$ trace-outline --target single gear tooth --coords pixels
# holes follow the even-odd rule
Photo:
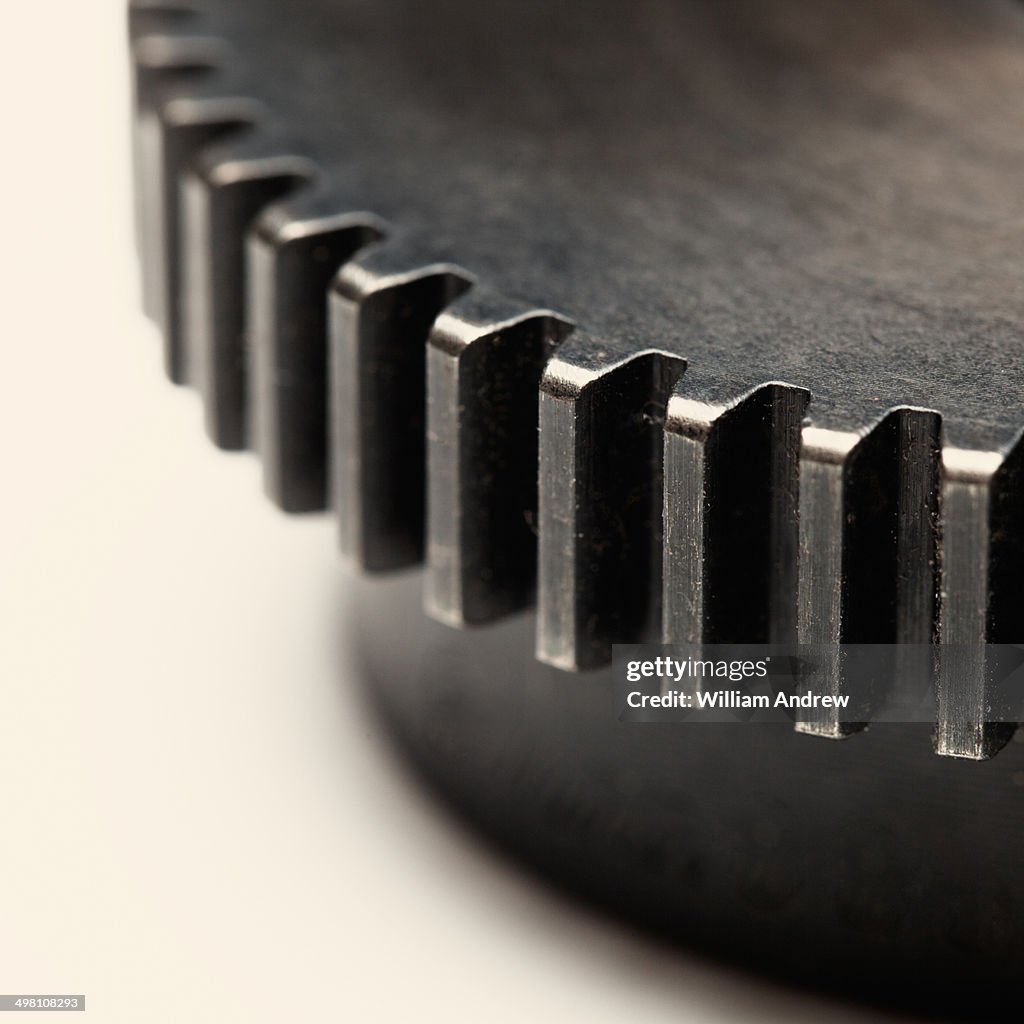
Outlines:
[[[291,512],[322,511],[328,504],[327,465],[328,407],[327,308],[329,287],[339,268],[365,245],[387,234],[383,220],[368,212],[338,212],[336,201],[313,185],[286,200],[271,206],[261,214],[249,239],[248,270],[252,434],[255,447],[261,459],[265,492],[281,509]]]
[[[798,469],[801,422],[809,399],[807,391],[782,383],[766,383],[732,402],[721,403],[691,387],[688,373],[670,399],[664,437],[664,491],[663,640],[667,643],[754,643],[793,644],[796,638],[796,617],[798,525]]]
[[[131,45],[133,76],[133,112],[137,119],[153,109],[163,89],[176,83],[188,83],[227,65],[230,58],[230,49],[222,39],[212,35],[171,31],[147,33],[134,38]]]
[[[127,13],[127,24],[129,44],[133,43],[142,36],[185,26],[197,19],[201,12],[197,4],[181,0],[130,0]]]
[[[912,652],[935,642],[937,615],[937,537],[940,417],[929,409],[901,408],[891,411],[865,434],[807,426],[803,432],[800,472],[800,519],[798,637],[800,644],[819,648],[823,657],[814,666],[816,690],[825,695],[840,696],[844,690],[844,669],[839,645],[907,645]],[[843,738],[864,729],[883,690],[896,685],[898,664],[891,664],[872,695],[859,685],[848,708],[815,708],[801,714],[795,726],[798,732],[830,738]]]
[[[135,243],[140,258],[144,256],[143,197],[146,186],[141,154],[141,121],[144,113],[151,110],[162,87],[203,73],[224,62],[224,42],[217,37],[196,35],[194,30],[199,11],[187,4],[129,2],[127,18],[132,120],[131,127]],[[150,317],[154,314],[154,305],[146,289],[145,266],[143,272],[143,312]]]
[[[414,565],[422,560],[424,545],[425,488],[425,371],[427,338],[437,315],[474,283],[470,274],[452,262],[438,257],[432,241],[410,232],[376,244],[342,267],[331,288],[329,310],[329,395],[331,426],[331,486],[335,511],[339,518],[341,552],[365,571],[384,571]]]
[[[574,332],[549,362],[542,377],[539,410],[539,490],[538,499],[539,565],[536,655],[542,662],[569,671],[597,667],[610,661],[612,643],[651,642],[660,636],[663,425],[669,396],[686,363],[673,353],[651,349],[635,351]]]
[[[943,449],[940,636],[942,644],[938,666],[935,750],[939,755],[980,761],[994,756],[1011,738],[1017,726],[1008,722],[985,721],[1000,698],[998,678],[993,676],[994,656],[986,645],[1017,642],[1024,611],[1021,584],[1024,565],[1020,525],[1024,518],[1024,440],[1018,439],[1007,455],[948,447]]]
[[[489,290],[474,288],[439,316],[431,332],[427,355],[427,396],[428,501],[425,609],[432,617],[454,626],[487,623],[533,602],[536,580],[537,434],[539,384],[547,360],[573,327],[562,315],[511,301]]]
[[[131,45],[132,65],[132,154],[135,203],[135,240],[138,253],[143,257],[147,246],[145,198],[151,185],[150,178],[154,168],[148,165],[145,137],[154,130],[149,123],[159,98],[168,87],[195,81],[223,66],[227,59],[227,48],[221,39],[212,36],[163,34],[137,34],[133,32]],[[155,319],[159,315],[158,282],[145,273],[148,261],[143,262],[143,311]],[[163,200],[154,196],[151,202],[159,207]]]
[[[202,397],[207,433],[218,447],[228,450],[244,449],[249,442],[246,325],[247,304],[246,271],[247,234],[262,208],[316,177],[314,162],[289,146],[288,140],[265,126],[229,143],[205,149],[182,181],[182,279],[186,285],[186,366]]]
[[[142,115],[139,130],[139,171],[142,182],[142,231],[147,309],[163,333],[166,372],[174,383],[186,383],[187,375],[185,355],[181,268],[182,259],[180,182],[191,162],[204,147],[259,120],[265,114],[259,102],[230,89],[228,78],[218,73],[204,79],[201,88],[186,86],[173,90]]]

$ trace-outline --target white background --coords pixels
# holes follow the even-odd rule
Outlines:
[[[660,949],[550,894],[492,854],[435,807],[391,759],[378,727],[340,680],[336,645],[339,581],[331,525],[323,519],[286,520],[263,501],[252,457],[220,455],[203,440],[196,397],[161,380],[158,338],[138,312],[137,278],[131,239],[127,83],[122,4],[117,0],[8,4],[2,41],[4,203],[0,556],[0,992],[86,993],[89,1019],[99,1022],[356,1021],[709,1021],[876,1020],[872,1016],[807,1000]]]

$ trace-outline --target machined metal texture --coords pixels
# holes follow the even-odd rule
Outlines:
[[[837,0],[595,2],[307,0],[283,12],[274,0],[131,6],[147,307],[163,326],[170,376],[200,387],[212,439],[227,449],[254,445],[264,460],[267,492],[289,511],[334,507],[345,554],[372,572],[426,563],[426,611],[452,626],[480,624],[537,604],[536,656],[571,671],[606,663],[612,642],[1014,643],[1022,622],[1022,326],[1019,96],[1024,92],[1024,10],[1007,0],[843,4]],[[977,760],[995,755],[1013,730],[984,724],[991,682],[984,657],[940,659],[934,744],[939,754]],[[866,723],[825,717],[798,722],[799,732],[848,737]]]

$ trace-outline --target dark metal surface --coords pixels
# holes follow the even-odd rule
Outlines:
[[[1024,743],[1013,741],[991,760],[968,765],[932,754],[928,725],[876,725],[852,742],[832,743],[803,738],[781,725],[624,724],[611,713],[609,669],[571,677],[532,658],[532,621],[524,615],[473,632],[451,630],[418,614],[419,583],[403,578],[361,581],[346,608],[347,636],[365,655],[367,688],[417,767],[486,834],[567,890],[688,947],[794,983],[947,1020],[1001,1020],[1015,1015],[1024,945],[1024,909],[1018,869],[1024,854],[1024,821],[1019,813]]]

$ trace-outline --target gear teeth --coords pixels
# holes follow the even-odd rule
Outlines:
[[[182,257],[185,288],[187,367],[202,396],[207,434],[220,449],[241,450],[248,445],[247,302],[246,237],[262,208],[316,177],[317,170],[312,161],[289,146],[287,139],[263,127],[233,141],[205,149],[183,181]]]
[[[144,307],[163,329],[167,375],[180,384],[194,378],[203,396],[208,433],[224,449],[257,443],[267,494],[286,511],[338,510],[342,550],[366,571],[401,569],[427,557],[425,604],[429,615],[456,627],[488,622],[537,602],[537,658],[564,670],[604,665],[614,642],[714,643],[893,644],[927,659],[936,676],[936,753],[978,761],[996,755],[1017,726],[988,721],[1001,699],[992,644],[1012,644],[1024,615],[1024,439],[999,452],[976,450],[977,433],[942,448],[938,413],[918,408],[894,408],[867,431],[802,424],[809,393],[790,384],[709,388],[673,353],[595,341],[558,314],[479,288],[436,239],[392,230],[372,212],[350,212],[324,186],[318,167],[274,127],[213,21],[192,0],[130,0],[128,26],[133,68],[138,243],[143,259]],[[837,716],[822,710],[795,723],[799,732],[834,738],[849,736],[871,720],[877,701]],[[844,687],[843,666],[835,653],[815,688],[838,695]],[[901,649],[879,685],[894,688],[910,674]]]
[[[1018,440],[1005,458],[1000,453],[972,451],[948,447],[943,452],[941,569],[942,597],[940,620],[941,649],[938,668],[935,749],[939,755],[982,761],[995,755],[1011,738],[1017,726],[1010,723],[985,722],[986,715],[999,698],[991,657],[983,644],[1016,643],[1024,616],[1024,598],[1020,583],[1024,569],[1024,543],[1021,538],[1021,524],[1024,519],[1024,441]]]
[[[265,493],[285,512],[320,511],[328,506],[327,461],[328,414],[327,299],[330,286],[340,267],[362,247],[385,236],[386,226],[381,219],[367,212],[339,212],[334,201],[313,185],[295,195],[266,209],[259,218],[248,242],[248,276],[251,392],[251,426],[254,444],[262,463]]]
[[[685,377],[669,401],[664,440],[664,491],[663,642],[691,644],[760,643],[793,644],[796,637],[799,448],[801,424],[809,397],[807,391],[780,383],[766,383],[728,405],[693,398]]]
[[[182,261],[180,180],[199,152],[213,142],[256,122],[263,116],[262,106],[242,93],[233,91],[225,75],[216,73],[203,80],[202,89],[185,85],[170,90],[141,115],[138,132],[138,167],[143,186],[141,229],[146,280],[144,288],[147,312],[156,321],[164,336],[166,374],[176,383],[186,383],[181,267]]]
[[[539,415],[539,569],[536,655],[543,662],[568,671],[598,667],[610,661],[612,642],[651,642],[660,636],[663,425],[669,396],[686,363],[673,353],[650,349],[636,352],[577,333],[568,338],[549,363],[542,378]]]
[[[455,627],[487,623],[526,607],[533,602],[536,582],[537,436],[539,386],[545,363],[573,327],[564,316],[516,303],[485,289],[473,289],[438,317],[431,332],[427,360],[428,510],[425,609],[432,617]]]
[[[916,649],[934,642],[936,629],[938,481],[941,420],[936,412],[902,407],[891,411],[865,434],[805,427],[801,455],[798,638],[801,645],[820,646],[824,657],[815,669],[817,687],[822,693],[839,696],[844,688],[844,671],[837,645],[904,644]],[[858,693],[859,703],[844,710],[819,708],[796,722],[797,731],[826,738],[844,738],[865,728],[882,691],[874,695]],[[897,665],[889,666],[878,686],[890,689],[897,684]]]
[[[342,267],[331,288],[329,311],[329,372],[331,432],[331,484],[334,507],[339,519],[341,552],[365,571],[387,571],[415,565],[423,559],[425,510],[425,429],[426,345],[432,325],[442,310],[470,287],[474,280],[466,271],[440,256],[431,240],[409,232],[374,245]]]

